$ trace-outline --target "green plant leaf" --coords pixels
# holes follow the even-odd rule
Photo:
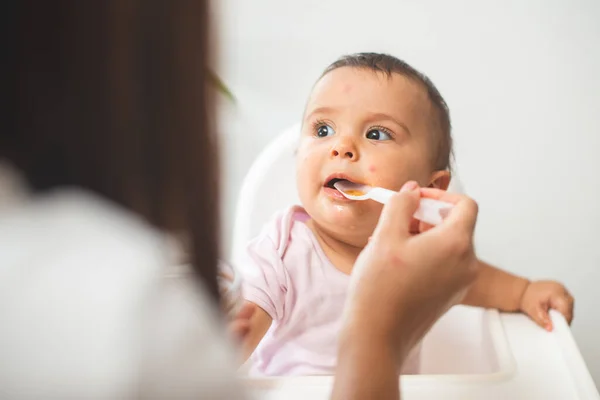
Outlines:
[[[234,95],[233,94],[230,90],[219,77],[217,74],[210,70],[208,72],[208,78],[212,84],[216,87],[217,90],[231,101],[235,103],[236,100]]]

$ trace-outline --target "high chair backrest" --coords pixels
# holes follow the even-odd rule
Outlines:
[[[296,124],[278,135],[258,156],[249,170],[243,182],[238,200],[234,225],[232,249],[232,259],[236,260],[251,239],[257,235],[265,224],[272,216],[277,211],[299,202],[296,185],[296,162],[295,155],[300,134],[300,124]],[[456,192],[463,192],[458,180],[454,173],[449,190]]]
[[[264,225],[272,216],[275,212],[294,204],[299,204],[299,200],[296,187],[295,164],[295,155],[300,133],[300,123],[285,130],[266,146],[253,163],[244,179],[238,199],[233,232],[232,255],[233,260],[238,259],[238,254],[244,250],[248,242],[259,233]]]

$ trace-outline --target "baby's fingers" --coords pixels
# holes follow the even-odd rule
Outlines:
[[[256,305],[253,303],[246,301],[245,301],[235,317],[235,319],[249,320],[252,316],[254,313],[256,309]]]
[[[542,303],[530,310],[526,310],[526,312],[531,319],[537,324],[541,327],[548,331],[552,331],[553,327],[549,314],[549,309],[547,304]]]
[[[228,329],[230,336],[235,340],[239,341],[243,341],[243,340],[250,330],[250,322],[247,320],[235,320],[229,324]]]
[[[566,292],[562,295],[554,295],[550,300],[550,307],[560,312],[565,318],[570,325],[573,319],[574,304],[574,300],[572,296]]]

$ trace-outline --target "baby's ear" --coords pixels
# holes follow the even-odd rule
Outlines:
[[[430,181],[429,187],[443,190],[447,190],[450,183],[451,175],[449,171],[445,170],[441,171],[437,171],[432,174]]]

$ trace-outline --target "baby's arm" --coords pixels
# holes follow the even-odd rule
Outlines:
[[[230,328],[240,343],[244,362],[251,356],[271,326],[274,320],[281,321],[283,316],[286,299],[288,273],[282,259],[283,250],[280,248],[288,242],[276,240],[280,237],[288,237],[289,235],[279,234],[279,228],[276,226],[271,229],[265,229],[263,234],[251,241],[246,250],[238,260],[239,269],[242,279],[242,294],[245,301],[241,311],[231,324]]]
[[[255,304],[250,302],[246,302],[247,305],[254,307],[254,311],[249,320],[248,330],[241,339],[242,353],[242,362],[245,362],[252,354],[272,324],[272,319],[268,313],[260,307]]]
[[[529,280],[509,273],[494,267],[482,261],[479,261],[479,271],[478,276],[463,300],[462,304],[487,308],[493,308],[507,312],[516,312],[521,310],[521,300],[530,282]]]
[[[228,329],[230,334],[236,342],[240,344],[242,358],[240,363],[244,364],[254,351],[268,330],[272,323],[272,319],[267,312],[255,304],[249,301],[245,301],[237,314],[228,324]]]
[[[570,324],[573,317],[574,299],[563,285],[557,282],[549,281],[539,281],[531,282],[526,279],[501,270],[479,260],[480,264],[480,271],[478,277],[463,300],[462,304],[490,308],[494,308],[508,312],[523,312],[542,327],[548,330],[552,330],[552,325],[548,313],[550,308],[555,309],[562,313]]]

